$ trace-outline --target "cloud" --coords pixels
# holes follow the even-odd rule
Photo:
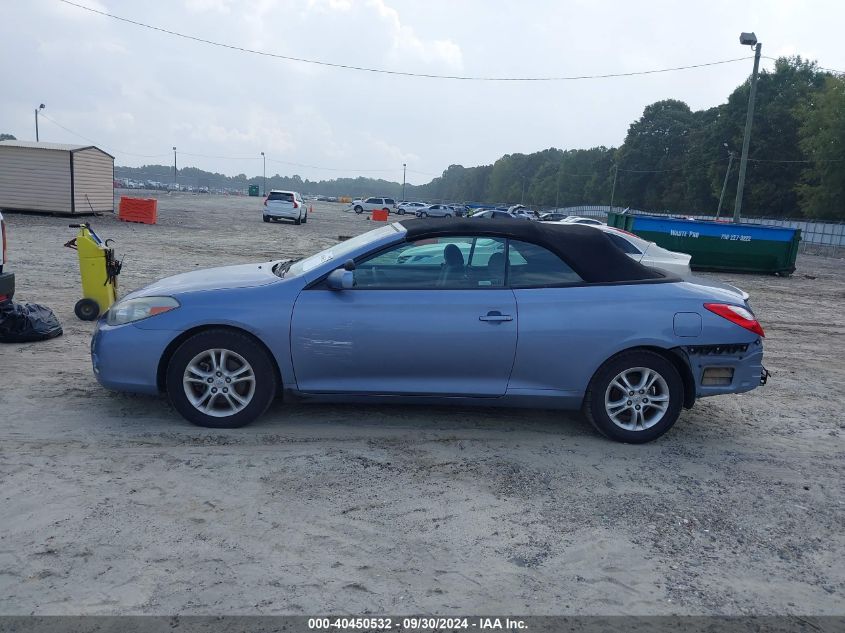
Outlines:
[[[231,7],[231,0],[186,0],[185,5],[188,10],[196,13],[211,12],[226,14],[230,13]]]

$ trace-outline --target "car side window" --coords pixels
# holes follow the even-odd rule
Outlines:
[[[424,239],[402,243],[357,264],[353,274],[356,289],[487,289],[505,287],[505,261],[506,240],[498,238],[484,238],[455,236]]]
[[[605,233],[614,245],[627,254],[631,254],[642,255],[641,251],[632,244],[629,241],[618,235],[610,232]]]
[[[385,199],[385,201],[384,201],[386,205],[395,205],[395,201],[392,199]]]
[[[511,288],[534,288],[577,283],[584,281],[560,257],[543,247],[533,244],[510,239],[508,251],[508,283]]]
[[[378,199],[374,198],[369,198],[365,200],[366,205],[367,204],[379,204],[379,203]]]

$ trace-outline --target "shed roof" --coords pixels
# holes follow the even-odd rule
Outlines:
[[[60,143],[38,142],[15,140],[5,140],[0,142],[0,147],[19,147],[24,148],[74,152],[89,149],[95,149],[113,158],[113,156],[100,148],[93,145],[64,144]]]

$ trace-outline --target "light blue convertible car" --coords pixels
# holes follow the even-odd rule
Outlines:
[[[116,390],[168,394],[176,409],[191,422],[208,427],[239,427],[259,417],[277,395],[312,401],[446,403],[581,409],[598,430],[614,440],[643,443],[663,435],[698,397],[749,391],[764,383],[768,374],[762,365],[762,329],[742,295],[700,281],[692,282],[637,264],[595,228],[505,220],[489,223],[457,219],[404,221],[385,225],[302,260],[286,260],[197,271],[166,278],[123,298],[98,322],[91,348],[94,372],[102,385]]]

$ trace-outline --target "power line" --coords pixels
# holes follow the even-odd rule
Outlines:
[[[818,69],[824,71],[842,75],[845,74],[845,71],[818,66],[815,67]],[[762,58],[768,60],[773,61],[777,61],[781,58],[770,57],[772,56],[761,55]]]
[[[349,169],[339,168],[323,167],[275,159],[267,157],[267,161],[292,166],[328,171],[365,173],[378,172],[395,172],[399,169]]]
[[[123,151],[101,144],[96,141],[70,129],[56,121],[42,112],[40,112],[39,116],[44,118],[69,133],[89,142],[93,143],[98,146],[102,147],[118,154],[124,154],[138,157],[149,158],[158,158],[170,155],[168,154],[146,155]]]
[[[769,163],[828,163],[845,162],[845,159],[802,159],[790,160],[768,159],[762,159],[748,158],[748,162]]]
[[[615,78],[646,75],[694,69],[731,63],[751,59],[747,56],[724,60],[667,68],[617,73],[569,76],[521,77],[443,75],[390,70],[382,68],[365,67],[311,59],[302,58],[273,53],[215,41],[148,24],[75,3],[70,0],[58,0],[62,3],[119,21],[196,42],[240,52],[297,62],[348,70],[408,77],[470,81],[511,82],[571,81],[576,80]]]

